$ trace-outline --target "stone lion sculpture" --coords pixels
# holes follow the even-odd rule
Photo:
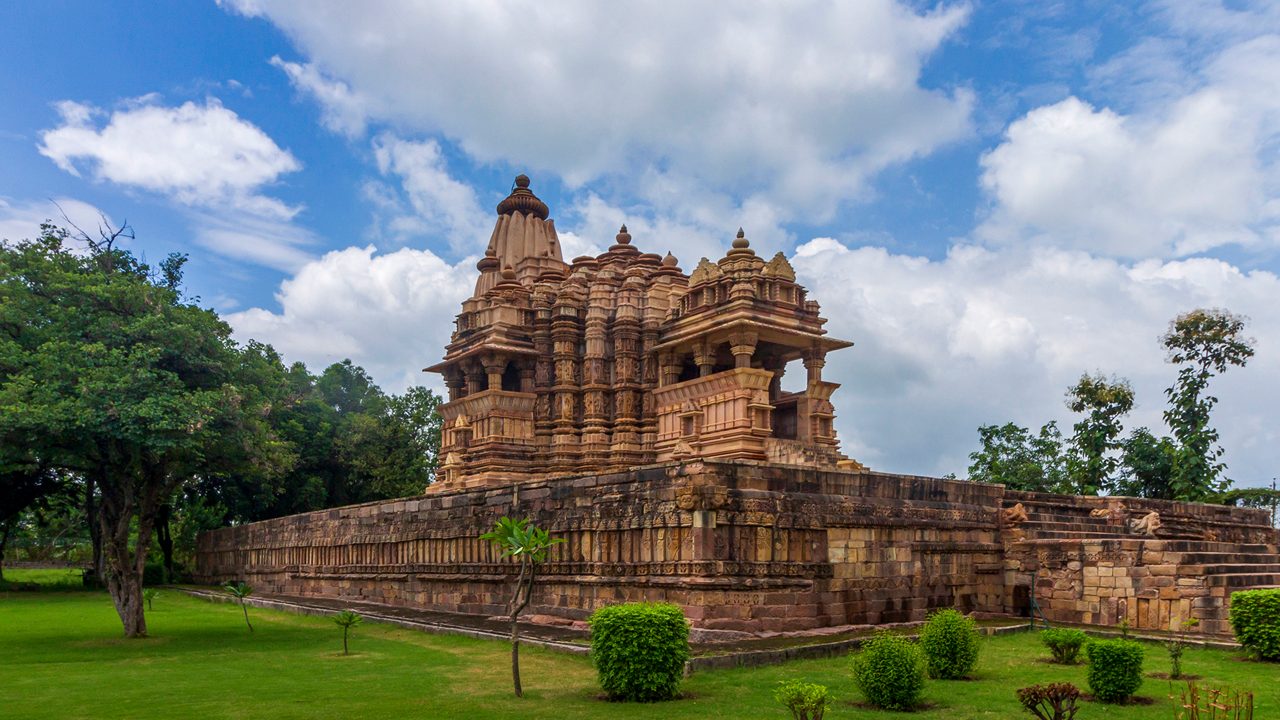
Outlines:
[[[1028,515],[1023,504],[1019,502],[1012,507],[1006,508],[1002,511],[1003,515],[1003,520],[1006,525],[1018,525],[1027,521]]]
[[[1136,519],[1130,521],[1130,531],[1135,534],[1144,534],[1150,536],[1155,536],[1158,529],[1162,527],[1162,523],[1158,512],[1153,511],[1140,518]]]

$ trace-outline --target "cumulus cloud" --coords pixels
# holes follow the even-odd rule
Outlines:
[[[281,285],[276,297],[280,312],[254,308],[225,316],[240,341],[254,339],[272,344],[291,360],[302,360],[315,371],[348,357],[368,370],[384,389],[398,392],[411,385],[424,384],[441,388],[440,378],[422,373],[420,369],[438,361],[449,338],[454,317],[474,287],[474,257],[453,266],[429,251],[406,248],[378,255],[373,247],[351,248],[331,252],[306,264]]]
[[[455,251],[463,254],[482,251],[493,225],[493,212],[482,210],[474,188],[451,175],[442,149],[436,140],[412,141],[387,133],[373,140],[373,149],[378,169],[383,177],[396,180],[396,187],[386,183],[372,183],[366,187],[366,195],[379,211],[379,222],[384,232],[401,241],[413,237],[433,236],[444,238]]]
[[[965,474],[979,425],[1011,421],[1034,426],[1055,418],[1067,432],[1075,419],[1062,403],[1065,390],[1084,372],[1102,371],[1132,380],[1139,403],[1127,426],[1162,430],[1163,391],[1176,376],[1156,341],[1174,315],[1196,307],[1224,307],[1251,317],[1250,333],[1257,337],[1257,358],[1280,356],[1280,321],[1272,309],[1280,291],[1280,278],[1266,271],[1244,272],[1223,261],[1203,258],[1170,261],[1148,260],[1130,264],[1077,251],[1033,247],[995,251],[971,245],[955,246],[941,261],[908,256],[873,247],[852,249],[826,237],[800,245],[793,260],[800,279],[822,304],[831,334],[858,343],[828,360],[827,375],[844,386],[836,395],[839,428],[848,453],[874,467],[909,472]],[[1280,433],[1269,420],[1280,397],[1280,372],[1274,362],[1259,361],[1214,380],[1213,391],[1222,400],[1216,416],[1233,478],[1253,484],[1270,477],[1268,448],[1280,441]]]
[[[58,105],[62,122],[58,127],[42,132],[39,151],[67,172],[79,176],[83,165],[97,179],[166,194],[185,204],[196,206],[227,205],[257,214],[288,219],[298,210],[259,192],[262,187],[301,167],[301,163],[258,128],[211,98],[202,105],[189,102],[177,107],[163,107],[150,96],[113,112],[100,128],[94,120],[106,113],[90,106],[65,100]]]
[[[1121,258],[1185,256],[1230,244],[1245,245],[1274,244],[1280,241],[1280,154],[1276,150],[1280,132],[1280,99],[1275,78],[1280,76],[1280,37],[1270,36],[1241,42],[1216,55],[1199,73],[1195,90],[1126,115],[1073,98],[1034,110],[1010,125],[1001,144],[982,157],[981,184],[994,203],[990,217],[978,228],[977,235],[988,241],[1005,244],[1031,243],[1077,248]]]
[[[315,242],[311,233],[291,222],[300,210],[262,192],[286,174],[299,170],[302,164],[289,152],[279,147],[267,134],[214,99],[172,107],[161,105],[156,94],[121,102],[111,114],[83,103],[64,101],[58,104],[62,124],[41,134],[39,151],[65,171],[77,176],[86,171],[95,179],[163,194],[185,208],[196,242],[224,256],[285,271],[297,270],[313,256],[305,248]]]
[[[919,85],[921,65],[966,19],[967,9],[959,4],[921,13],[891,0],[844,3],[749,3],[728,13],[717,4],[677,2],[660,4],[536,3],[487,4],[432,2],[416,4],[244,0],[228,4],[245,15],[264,16],[287,32],[307,60],[289,72],[326,107],[330,118],[365,116],[457,140],[470,157],[556,172],[575,187],[586,181],[649,168],[721,188],[738,201],[767,196],[789,217],[830,213],[838,202],[864,193],[868,177],[884,167],[928,152],[969,132],[970,94],[963,90],[932,90]]]

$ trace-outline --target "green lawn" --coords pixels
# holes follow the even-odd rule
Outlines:
[[[120,637],[120,624],[105,593],[0,593],[0,717],[29,718],[550,718],[788,718],[770,695],[780,679],[797,678],[828,685],[840,701],[827,718],[904,717],[852,706],[860,698],[850,683],[846,658],[797,661],[783,666],[702,672],[684,682],[685,700],[646,706],[601,701],[589,659],[527,648],[523,654],[526,699],[511,698],[507,645],[501,642],[431,635],[386,626],[364,625],[352,631],[353,656],[341,656],[341,631],[328,620],[250,608],[256,632],[249,634],[237,606],[210,603],[164,590],[147,618],[153,638],[128,642]],[[1085,686],[1085,667],[1062,667],[1036,662],[1043,653],[1035,637],[1021,634],[984,639],[976,680],[928,683],[925,695],[932,708],[905,716],[916,718],[1029,718],[1015,702],[1014,689],[1035,682],[1068,681]],[[1240,661],[1235,653],[1192,648],[1185,657],[1186,671],[1204,675],[1207,682],[1252,689],[1258,694],[1257,718],[1280,717],[1280,666]],[[1171,718],[1167,681],[1148,679],[1139,694],[1158,700],[1155,705],[1117,707],[1087,703],[1077,718]],[[1148,645],[1148,672],[1168,671],[1167,659],[1161,646]]]
[[[79,569],[22,569],[4,568],[4,585],[0,585],[0,590],[6,589],[10,584],[19,585],[33,583],[41,585],[46,590],[82,590],[84,586],[83,581],[83,571]]]

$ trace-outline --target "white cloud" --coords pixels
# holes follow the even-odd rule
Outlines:
[[[241,213],[226,216],[203,212],[191,212],[188,217],[195,240],[201,245],[221,255],[286,272],[297,271],[314,257],[310,250],[316,243],[316,239],[311,232],[290,222]]]
[[[324,126],[334,132],[353,138],[363,135],[366,127],[365,101],[350,89],[347,84],[325,77],[313,64],[303,64],[284,61],[278,56],[273,56],[270,61],[272,65],[283,70],[297,89],[315,98],[321,106],[322,112],[321,121]]]
[[[990,216],[977,230],[978,237],[1000,244],[1032,243],[1075,248],[1122,258],[1186,256],[1225,245],[1275,244],[1280,238],[1280,102],[1280,37],[1273,36],[1242,42],[1220,53],[1199,72],[1197,85],[1180,96],[1127,115],[1092,106],[1074,97],[1033,111],[1009,126],[1003,143],[982,157],[982,185],[995,203]],[[1150,77],[1141,81],[1152,97],[1167,94],[1167,89],[1152,89]]]
[[[165,194],[188,206],[229,207],[259,215],[288,220],[299,210],[260,193],[262,187],[301,167],[300,162],[257,127],[211,98],[202,105],[190,102],[174,108],[157,105],[153,95],[130,102],[110,114],[102,128],[94,120],[105,113],[84,104],[66,101],[57,104],[63,122],[57,127],[42,132],[39,151],[67,172],[79,176],[84,167],[97,179]]]
[[[672,176],[719,188],[739,203],[767,196],[784,218],[827,216],[839,201],[864,194],[867,178],[886,166],[923,154],[967,134],[972,97],[966,90],[935,91],[919,86],[921,65],[967,18],[967,7],[956,4],[921,13],[894,1],[771,3],[761,1],[726,9],[713,3],[609,4],[583,2],[490,4],[433,2],[419,4],[263,1],[227,3],[244,14],[265,16],[284,30],[308,60],[289,73],[337,118],[371,117],[398,127],[452,138],[473,158],[556,172],[575,188],[588,181],[657,168]]]
[[[75,232],[69,224],[78,227],[95,238],[98,228],[112,222],[100,209],[88,203],[71,198],[62,198],[40,201],[16,201],[0,197],[0,240],[16,241],[36,238],[40,232],[40,225],[47,221]]]
[[[373,247],[349,248],[329,253],[302,266],[293,277],[283,282],[277,295],[280,313],[254,308],[225,316],[240,341],[254,339],[272,344],[290,360],[302,360],[316,372],[331,363],[348,358],[367,369],[385,390],[397,392],[417,383],[441,388],[440,378],[419,371],[441,358],[461,302],[474,290],[474,257],[452,266],[429,251],[404,248],[391,253],[376,255]]]
[[[366,187],[366,197],[373,201],[382,216],[379,220],[385,231],[401,241],[411,237],[432,236],[444,237],[455,251],[461,254],[480,252],[492,229],[494,213],[481,208],[474,189],[451,175],[439,143],[434,140],[412,141],[384,133],[374,140],[373,149],[378,168],[384,177],[394,177],[404,193],[398,193],[386,183],[374,183]]]
[[[835,399],[845,451],[877,468],[909,472],[964,475],[979,425],[1011,421],[1034,426],[1055,418],[1067,432],[1074,419],[1062,403],[1066,388],[1084,372],[1098,370],[1130,378],[1138,394],[1138,407],[1126,426],[1145,425],[1162,432],[1163,390],[1176,376],[1156,341],[1174,315],[1196,307],[1223,307],[1252,317],[1249,332],[1257,338],[1257,359],[1247,368],[1234,369],[1213,382],[1213,392],[1222,399],[1215,416],[1233,478],[1254,484],[1274,474],[1271,449],[1280,441],[1280,432],[1270,420],[1280,399],[1280,366],[1264,359],[1280,356],[1280,320],[1274,313],[1275,298],[1280,296],[1280,279],[1268,272],[1245,273],[1220,260],[1202,259],[1124,263],[1079,252],[1036,247],[995,251],[967,245],[955,247],[939,261],[893,254],[882,248],[850,249],[826,237],[798,247],[794,260],[800,279],[822,305],[830,333],[858,344],[828,358],[827,377],[844,384]]]

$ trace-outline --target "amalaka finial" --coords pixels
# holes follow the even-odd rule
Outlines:
[[[497,214],[502,215],[510,215],[517,212],[544,220],[548,218],[549,211],[548,206],[529,190],[530,180],[527,175],[521,174],[515,178],[512,191],[497,207]]]

